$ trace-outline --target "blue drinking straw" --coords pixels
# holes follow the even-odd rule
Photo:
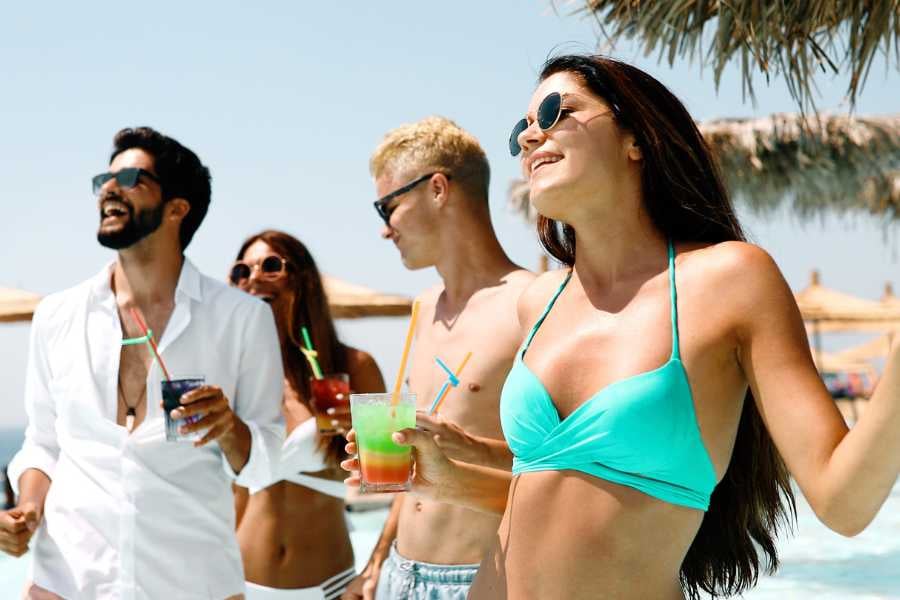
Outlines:
[[[458,378],[452,371],[439,357],[435,357],[436,363],[447,373],[448,377],[448,383],[451,383],[454,387],[458,386],[459,382]]]
[[[447,381],[443,384],[435,398],[428,412],[429,415],[433,415],[437,410],[448,391],[451,386],[456,387],[460,384],[459,376],[471,356],[472,352],[469,352],[460,365],[455,374],[438,356],[434,358],[439,367],[446,372],[448,377]]]

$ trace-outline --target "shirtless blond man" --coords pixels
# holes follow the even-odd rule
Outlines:
[[[515,308],[521,291],[532,281],[533,275],[512,262],[500,246],[491,223],[488,196],[490,173],[486,155],[475,138],[446,118],[432,117],[390,131],[371,157],[370,167],[379,196],[375,206],[385,223],[382,236],[396,244],[405,267],[411,270],[435,267],[443,282],[419,295],[420,309],[408,385],[417,396],[419,409],[427,409],[447,377],[434,363],[438,356],[448,365],[457,365],[469,350],[474,354],[459,386],[451,391],[436,419],[420,418],[419,426],[433,429],[447,452],[456,459],[509,470],[512,458],[502,438],[499,415],[500,388],[512,364],[521,336]],[[498,516],[411,496],[397,496],[383,532],[364,573],[349,587],[344,599],[463,599],[499,524]]]

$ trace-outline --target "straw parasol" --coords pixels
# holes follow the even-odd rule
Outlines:
[[[537,213],[529,198],[529,185],[527,181],[523,179],[515,178],[509,182],[507,193],[507,206],[510,211],[518,214],[528,222],[534,224],[537,220]]]
[[[883,216],[888,220],[900,218],[900,115],[857,117],[819,114],[808,118],[797,114],[776,114],[755,119],[718,119],[700,123],[699,128],[720,162],[728,187],[735,199],[758,213],[767,213],[787,201],[798,216],[805,218],[829,211],[839,213],[856,210]]]
[[[802,110],[814,106],[815,74],[830,77],[839,72],[849,72],[847,95],[852,106],[865,83],[874,55],[881,53],[890,68],[892,58],[896,64],[900,55],[891,53],[900,45],[900,7],[897,0],[871,0],[851,2],[782,0],[777,2],[725,2],[713,0],[578,0],[567,4],[580,6],[575,11],[594,15],[610,47],[620,38],[638,39],[645,55],[656,53],[660,62],[664,60],[671,66],[678,59],[697,60],[712,68],[716,88],[727,64],[736,60],[741,68],[743,92],[753,98],[754,75],[762,73],[767,83],[773,77],[783,77],[791,95]]]
[[[874,381],[877,377],[877,373],[873,366],[864,360],[856,359],[845,356],[841,353],[831,353],[815,349],[812,353],[814,362],[818,370],[823,373],[852,374],[863,374],[869,377],[870,381]]]
[[[900,319],[900,310],[885,305],[878,301],[868,300],[833,290],[822,285],[818,271],[812,271],[810,285],[794,295],[804,319],[808,321],[860,321],[891,322]]]
[[[887,356],[893,344],[900,339],[900,330],[891,330],[890,332],[876,337],[859,345],[834,353],[837,358],[853,361],[867,361],[884,358]]]
[[[323,276],[323,281],[333,318],[354,318],[384,316],[407,316],[411,310],[412,300],[404,296],[384,294],[363,286],[352,284],[333,277]],[[0,322],[25,321],[31,320],[35,308],[41,298],[38,294],[5,288],[0,288]]]
[[[900,323],[881,323],[878,331],[883,333],[859,345],[837,352],[834,356],[851,360],[868,361],[886,358],[891,348],[900,338]],[[882,307],[892,311],[900,311],[900,299],[894,295],[891,283],[887,282],[885,286],[884,292],[879,303]],[[873,326],[872,331],[877,330]]]
[[[887,305],[883,302],[868,300],[833,290],[822,285],[818,271],[812,271],[810,285],[794,295],[808,329],[814,335],[814,348],[820,348],[819,334],[829,332],[884,332],[900,327],[900,307]]]
[[[412,300],[404,296],[384,294],[370,288],[350,283],[327,275],[323,275],[323,282],[333,318],[354,318],[384,316],[405,316],[411,313]]]
[[[886,282],[884,287],[884,291],[880,301],[881,305],[888,308],[900,310],[900,299],[894,295],[892,283]]]
[[[798,216],[806,218],[827,212],[861,211],[879,215],[889,220],[900,218],[900,116],[856,117],[819,115],[807,117],[797,114],[775,114],[767,117],[754,119],[718,119],[699,123],[699,129],[718,158],[729,189],[737,201],[762,214],[773,211],[787,201]],[[517,179],[510,184],[508,199],[511,209],[533,222],[537,216],[528,200],[528,182]]]
[[[41,297],[37,294],[25,291],[9,288],[4,288],[0,287],[0,322],[10,322],[29,321]]]

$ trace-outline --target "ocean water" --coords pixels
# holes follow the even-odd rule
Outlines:
[[[816,517],[802,496],[797,491],[798,521],[796,535],[780,540],[778,546],[782,564],[776,575],[761,578],[759,585],[745,597],[754,600],[810,599],[825,600],[900,599],[900,480],[895,485],[890,496],[871,525],[861,534],[853,538],[844,538],[826,528]]]
[[[844,538],[829,530],[819,522],[809,506],[798,491],[798,520],[795,533],[779,540],[778,547],[782,562],[780,569],[775,575],[761,577],[758,586],[743,596],[749,600],[900,600],[900,481],[898,481],[880,513],[866,531],[854,538]],[[356,555],[357,571],[363,567],[376,541],[387,513],[385,508],[371,511],[349,513],[352,526],[351,537]],[[0,599],[17,598],[27,576],[30,560],[28,555],[17,560],[0,553]],[[0,431],[0,465],[6,464],[21,444],[21,431]]]
[[[21,446],[24,438],[24,431],[20,429],[0,429],[0,466],[4,466],[8,464],[11,459]]]

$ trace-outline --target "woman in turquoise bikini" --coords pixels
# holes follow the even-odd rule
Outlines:
[[[871,522],[900,472],[900,356],[892,351],[883,378],[862,418],[849,433],[814,367],[798,307],[776,265],[764,251],[746,242],[710,152],[686,109],[662,84],[636,68],[599,56],[564,56],[547,62],[527,114],[509,138],[512,152],[521,156],[544,248],[568,268],[540,276],[519,301],[524,343],[501,394],[502,427],[515,458],[512,475],[457,461],[445,427],[424,418],[421,428],[394,434],[398,441],[416,446],[415,493],[504,514],[494,550],[485,557],[469,598],[590,598],[655,599],[697,598],[702,590],[728,596],[752,587],[761,567],[776,567],[775,534],[794,514],[788,470],[821,520],[840,534],[855,535]]]

